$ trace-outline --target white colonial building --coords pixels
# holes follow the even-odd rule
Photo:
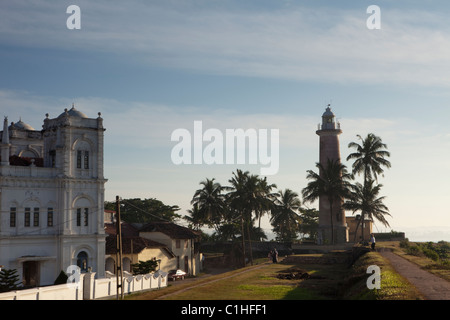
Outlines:
[[[0,144],[1,152],[0,175],[0,264],[5,268],[18,270],[25,286],[40,286],[52,284],[61,271],[66,271],[69,266],[78,265],[82,271],[92,270],[99,279],[105,277],[105,236],[103,216],[104,210],[104,186],[106,181],[103,171],[103,155],[104,135],[103,120],[99,113],[97,118],[89,118],[72,106],[70,110],[66,110],[55,118],[46,117],[43,122],[42,130],[36,130],[22,121],[9,124],[5,117]]]

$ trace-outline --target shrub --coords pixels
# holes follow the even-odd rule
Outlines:
[[[19,277],[17,274],[17,270],[15,269],[2,269],[0,272],[0,292],[5,292],[18,289],[19,284],[20,282]]]
[[[417,246],[408,246],[406,249],[406,253],[410,255],[419,256],[421,252],[420,248]]]
[[[57,285],[67,283],[68,278],[67,274],[63,271],[61,270],[60,274],[58,276],[54,282],[54,285]]]
[[[158,262],[155,260],[149,260],[145,261],[139,261],[139,263],[135,264],[132,265],[134,274],[147,274],[152,272],[155,271],[158,265]]]
[[[437,252],[433,249],[427,248],[422,248],[422,252],[423,252],[425,256],[435,261],[439,260],[439,256]]]
[[[400,241],[399,244],[401,248],[408,248],[410,246],[409,239],[407,238],[405,239]]]

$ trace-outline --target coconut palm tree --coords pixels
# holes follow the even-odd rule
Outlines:
[[[297,193],[289,189],[285,189],[285,191],[279,190],[279,197],[275,200],[273,208],[271,212],[271,216],[270,221],[273,227],[275,232],[278,233],[278,239],[282,241],[290,241],[294,240],[299,229],[298,228],[301,221],[299,213],[296,211],[301,207],[301,202],[299,198]]]
[[[353,174],[363,174],[364,180],[362,188],[367,192],[376,188],[373,185],[373,179],[378,182],[378,175],[383,174],[384,172],[383,167],[390,168],[391,164],[385,157],[390,157],[390,153],[387,150],[387,144],[383,143],[381,138],[370,132],[364,140],[360,135],[356,136],[361,140],[361,144],[354,142],[349,143],[348,147],[356,149],[356,151],[348,156],[347,160],[355,159],[352,168]],[[361,221],[364,221],[365,217],[363,213],[362,218],[358,223],[356,230],[357,231]],[[361,227],[364,228],[364,222]],[[363,235],[364,230],[362,230]]]
[[[270,212],[273,207],[274,201],[280,195],[276,192],[272,192],[272,188],[273,189],[277,188],[276,184],[271,184],[267,181],[267,177],[262,178],[264,179],[259,179],[257,188],[258,190],[258,206],[255,211],[255,216],[258,220],[258,228],[262,229],[261,228],[261,219],[265,213]]]
[[[367,180],[364,185],[357,183],[352,186],[351,197],[344,203],[344,207],[354,213],[358,211],[361,212],[361,217],[358,222],[357,229],[362,220],[362,226],[361,230],[362,240],[364,240],[364,222],[365,218],[372,221],[375,219],[381,222],[385,226],[390,226],[384,215],[390,215],[386,206],[383,202],[385,198],[384,196],[378,197],[382,184],[374,185],[374,180]],[[355,233],[355,240],[356,238],[356,231]]]
[[[207,179],[199,183],[204,187],[197,190],[194,195],[191,204],[197,207],[197,219],[201,221],[211,227],[214,227],[217,232],[222,219],[223,214],[225,210],[225,196],[222,192],[226,189],[220,183],[213,181],[216,179],[212,179]]]
[[[356,135],[362,142],[359,144],[351,141],[347,147],[357,149],[347,157],[347,161],[353,159],[355,160],[352,166],[352,174],[364,174],[364,182],[374,178],[377,182],[377,176],[384,173],[383,167],[390,168],[392,164],[384,158],[391,156],[387,149],[387,145],[383,143],[381,138],[370,132],[364,140],[360,135]]]
[[[250,200],[252,192],[249,190],[249,185],[248,180],[250,175],[248,171],[243,172],[242,170],[238,169],[233,173],[233,177],[228,182],[232,185],[226,189],[230,191],[227,195],[227,202],[230,210],[238,213],[241,224],[241,237],[242,241],[243,261],[244,268],[246,264],[245,239],[244,224],[247,220],[251,220],[251,213],[253,209],[249,200]]]
[[[201,216],[200,210],[198,208],[198,203],[194,204],[192,209],[188,210],[187,211],[188,215],[183,216],[183,219],[188,222],[189,226],[189,228],[191,228],[197,231],[200,231],[200,227],[204,224],[204,220]]]
[[[241,224],[242,236],[244,240],[245,235],[244,226],[245,226],[248,241],[250,245],[250,261],[252,265],[253,263],[251,240],[251,231],[254,230],[253,225],[253,212],[257,218],[263,214],[263,212],[269,210],[271,206],[270,201],[271,194],[269,192],[275,185],[268,184],[266,179],[261,179],[256,175],[252,175],[247,171],[244,172],[238,169],[233,173],[233,177],[228,182],[232,185],[227,189],[231,191],[227,195],[229,205],[231,210],[234,210],[239,213]],[[245,255],[245,243],[243,239],[242,242],[244,253]]]
[[[302,189],[302,195],[305,202],[313,202],[321,197],[326,197],[330,205],[331,239],[333,245],[334,243],[334,237],[333,214],[339,214],[339,212],[333,213],[333,204],[336,200],[340,201],[348,197],[350,193],[350,190],[352,175],[348,173],[345,165],[341,164],[339,160],[332,160],[328,159],[325,167],[320,163],[316,163],[316,166],[319,170],[319,174],[309,169],[307,172],[307,179],[310,181],[304,189]]]

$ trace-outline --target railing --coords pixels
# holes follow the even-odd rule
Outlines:
[[[336,124],[336,127],[332,128],[328,128],[324,127],[325,126],[319,123],[317,127],[318,130],[340,130],[341,128],[340,129],[340,124],[339,122],[335,123],[334,122],[331,124]]]

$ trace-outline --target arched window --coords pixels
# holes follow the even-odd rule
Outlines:
[[[124,258],[123,259],[123,270],[128,272],[133,273],[132,262],[130,258],[126,257]]]
[[[89,232],[89,227],[93,221],[91,216],[92,211],[89,209],[93,207],[92,201],[84,196],[81,196],[75,199],[73,206],[74,208],[74,227],[80,227],[82,228],[73,229],[78,232],[83,233]]]
[[[112,273],[115,273],[115,262],[113,258],[109,257],[108,257],[105,262],[105,271],[108,271]]]
[[[77,168],[80,169],[89,169],[89,151],[87,150],[78,150],[77,153]]]
[[[87,272],[88,268],[88,256],[86,252],[84,251],[82,251],[78,253],[77,258],[77,266],[80,267],[82,273],[83,272]]]
[[[91,144],[86,140],[82,140],[80,139],[75,142],[74,147],[76,159],[75,163],[76,169],[88,169],[92,166],[90,164],[91,148]]]

